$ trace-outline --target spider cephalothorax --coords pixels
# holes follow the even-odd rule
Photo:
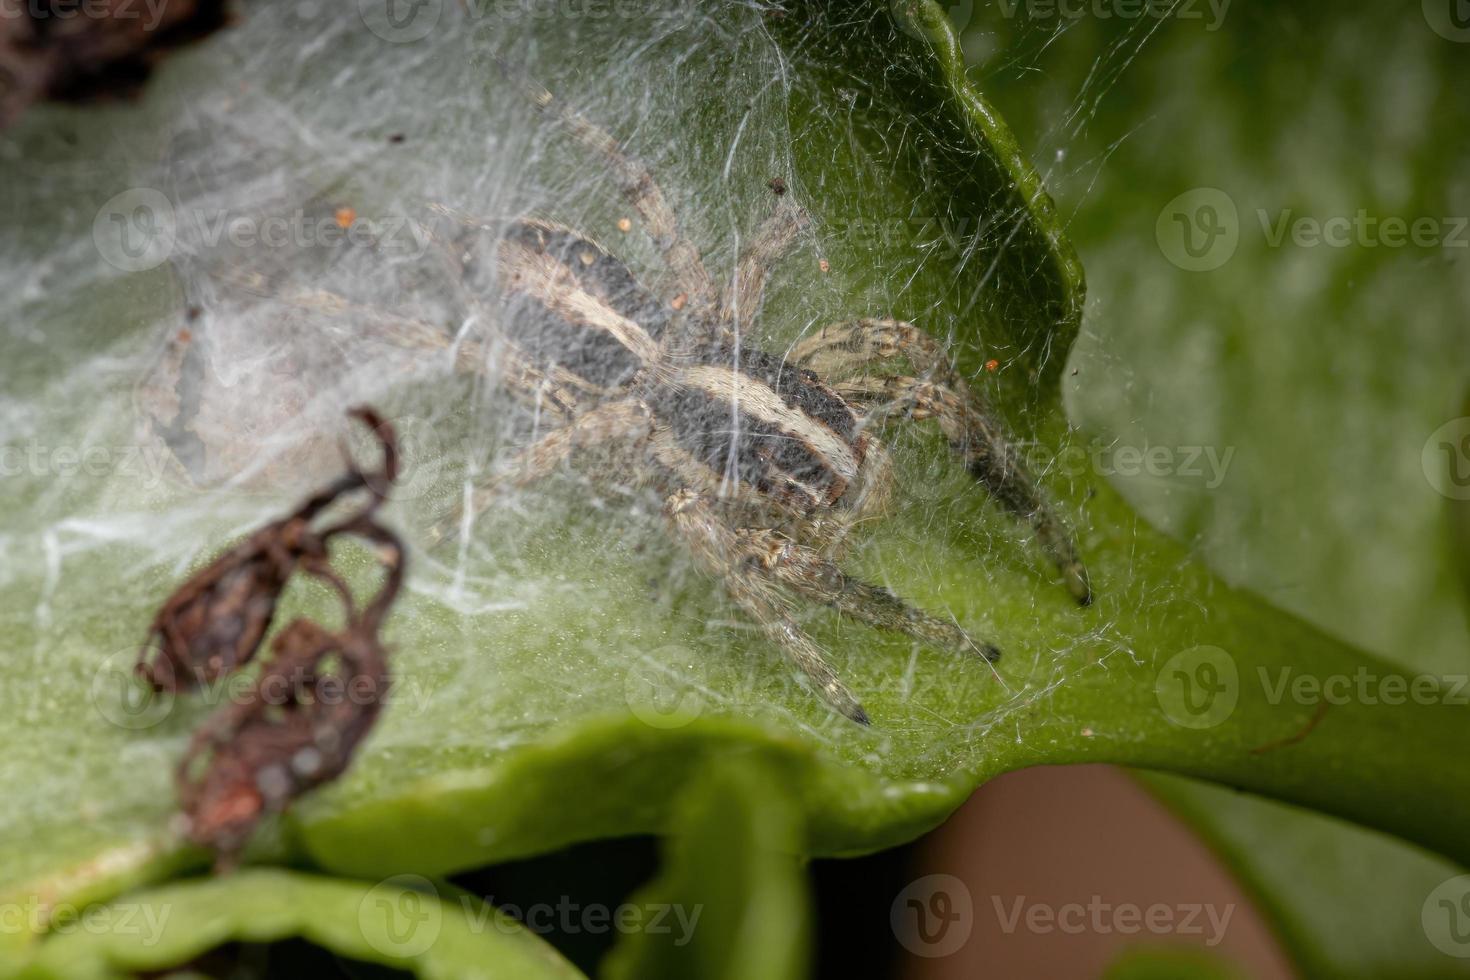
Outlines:
[[[834,561],[854,520],[881,511],[891,492],[888,457],[872,430],[887,419],[935,420],[972,473],[1006,508],[1030,523],[1078,602],[1090,602],[1090,587],[1067,530],[1051,513],[998,420],[955,372],[940,344],[911,324],[889,319],[862,319],[833,324],[780,357],[742,343],[732,325],[758,311],[768,269],[807,224],[807,215],[786,193],[744,252],[727,287],[718,291],[694,246],[684,237],[655,180],[611,136],[540,89],[521,82],[536,105],[557,118],[576,139],[600,155],[651,235],[676,285],[669,297],[651,291],[612,253],[578,231],[539,218],[519,221],[502,230],[495,262],[508,303],[499,339],[507,387],[559,415],[561,422],[471,495],[465,511],[433,530],[442,539],[491,505],[498,492],[546,477],[584,448],[610,451],[628,477],[662,494],[666,520],[704,569],[723,580],[732,595],[843,715],[866,724],[867,715],[793,616],[796,597],[818,602],[879,628],[900,631],[930,643],[995,659],[995,647],[974,641],[958,626],[914,608],[889,591],[846,575]]]

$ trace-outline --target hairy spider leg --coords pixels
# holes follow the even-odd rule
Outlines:
[[[494,477],[469,490],[453,511],[435,524],[428,533],[430,547],[437,545],[490,508],[507,489],[527,486],[549,476],[581,449],[646,438],[652,424],[648,410],[638,399],[626,399],[593,408],[520,450]]]
[[[742,526],[734,531],[739,552],[733,558],[753,563],[777,581],[806,598],[830,607],[849,617],[883,630],[902,633],[941,649],[974,653],[991,662],[999,660],[1000,650],[992,644],[977,642],[955,623],[937,618],[911,605],[890,590],[849,575],[833,562],[814,549],[798,543],[771,529]]]
[[[868,420],[880,421],[898,415],[910,421],[936,420],[954,452],[962,456],[970,472],[1004,508],[1031,525],[1041,546],[1061,574],[1068,590],[1080,605],[1090,604],[1092,597],[1088,574],[1079,558],[1068,528],[1052,513],[1039,488],[1025,468],[1018,453],[993,415],[980,410],[975,403],[952,388],[912,376],[891,376],[836,383],[836,391],[857,404],[870,406]]]
[[[940,342],[913,324],[895,319],[879,318],[861,318],[830,324],[792,348],[787,362],[813,371],[823,378],[837,380],[859,377],[869,368],[879,363],[903,357],[911,364],[913,374],[948,386],[969,396],[963,381],[952,369],[947,352]]]
[[[742,548],[735,531],[722,521],[717,511],[701,495],[684,489],[669,496],[664,505],[670,525],[677,531],[701,566],[724,583],[733,601],[760,624],[763,632],[814,685],[822,698],[838,712],[858,724],[870,725],[869,717],[853,693],[837,677],[819,646],[802,630],[792,614],[793,603],[774,578],[759,568],[759,564],[740,560]]]
[[[678,221],[663,192],[646,165],[629,156],[616,138],[519,72],[499,61],[503,74],[515,84],[536,107],[557,119],[582,145],[603,158],[615,175],[621,191],[637,212],[676,280],[677,287],[686,297],[693,312],[705,314],[713,312],[715,297],[714,287],[697,248],[682,234]]]
[[[741,254],[733,278],[726,291],[721,306],[723,320],[749,322],[757,315],[771,268],[793,245],[801,231],[810,224],[810,214],[789,198],[781,198],[773,213],[765,219]]]

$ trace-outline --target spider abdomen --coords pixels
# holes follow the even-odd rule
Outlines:
[[[813,374],[784,365],[779,359],[758,350],[715,349],[658,384],[649,400],[656,418],[668,434],[663,451],[683,477],[696,479],[699,485],[719,487],[723,495],[760,496],[804,512],[839,505],[861,472],[868,447],[852,408]]]

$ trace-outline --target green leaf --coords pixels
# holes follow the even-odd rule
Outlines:
[[[990,48],[973,70],[1039,157],[1068,161],[1048,176],[1090,271],[1095,308],[1071,364],[1080,372],[1072,416],[1102,441],[1135,447],[1209,447],[1233,457],[1221,480],[1178,472],[1111,479],[1146,518],[1194,546],[1224,576],[1415,673],[1448,674],[1447,698],[1466,673],[1466,617],[1457,600],[1455,571],[1470,553],[1445,526],[1462,509],[1435,468],[1436,432],[1470,413],[1461,403],[1468,354],[1462,247],[1396,247],[1364,239],[1343,247],[1271,244],[1266,232],[1284,219],[1430,217],[1446,236],[1470,204],[1459,178],[1470,159],[1463,48],[1436,34],[1418,12],[1350,2],[1334,6],[1331,18],[1274,8],[1232,6],[1221,25],[1180,16],[1156,22],[1081,22],[1056,37],[1056,22],[984,16],[971,23],[966,39]],[[1269,913],[1284,944],[1306,976],[1463,976],[1466,961],[1452,959],[1425,934],[1435,891],[1463,869],[1395,841],[1299,810],[1179,779],[1150,776],[1144,781],[1210,839]],[[1172,263],[1157,221],[1177,196],[1199,187],[1217,188],[1231,200],[1239,243],[1217,268],[1190,272]],[[1276,670],[1323,682],[1310,666],[1283,649]],[[1335,722],[1331,704],[1308,741]],[[1345,153],[1342,133],[1367,134]],[[1381,748],[1365,738],[1357,751],[1367,757]]]
[[[116,467],[58,475],[58,457],[17,479],[2,525],[10,558],[1,602],[16,679],[4,687],[5,782],[27,790],[0,806],[0,901],[91,902],[201,863],[174,837],[169,773],[206,708],[196,700],[126,712],[125,669],[151,612],[190,566],[283,507],[337,465],[329,432],[345,403],[372,399],[424,439],[390,519],[413,537],[506,442],[504,406],[433,358],[390,355],[369,338],[374,303],[458,327],[453,291],[421,253],[187,243],[167,266],[118,275],[117,194],[160,182],[176,216],[341,215],[424,217],[435,203],[491,217],[534,207],[616,243],[652,279],[656,265],[646,239],[615,230],[626,209],[604,175],[501,82],[490,55],[512,60],[621,136],[654,167],[713,268],[728,270],[736,247],[772,208],[768,179],[781,175],[818,219],[813,235],[778,272],[759,329],[773,351],[811,327],[844,317],[893,313],[946,340],[1034,453],[1052,496],[1077,529],[1100,599],[1078,610],[1026,536],[967,480],[930,433],[893,434],[900,495],[892,518],[861,530],[847,564],[1003,647],[999,671],[815,614],[808,623],[876,722],[866,730],[831,715],[683,557],[647,507],[585,472],[496,510],[458,554],[415,553],[410,592],[388,627],[399,690],[353,771],[263,835],[258,861],[292,861],[369,879],[403,872],[436,875],[606,835],[668,830],[672,803],[711,761],[735,750],[762,758],[797,801],[809,854],[849,854],[907,840],[939,821],[985,778],[1027,764],[1111,760],[1198,775],[1316,806],[1465,858],[1470,787],[1455,778],[1467,714],[1453,706],[1345,707],[1289,752],[1252,752],[1301,730],[1310,714],[1237,682],[1233,712],[1204,729],[1181,707],[1179,683],[1231,665],[1238,680],[1289,657],[1304,671],[1325,674],[1389,667],[1216,578],[1138,516],[1099,476],[1067,464],[1070,433],[1053,385],[1081,309],[1081,278],[1053,212],[1001,121],[960,79],[951,38],[892,20],[888,4],[800,4],[780,18],[742,4],[673,5],[637,19],[468,20],[444,3],[444,23],[413,44],[389,42],[354,19],[288,4],[255,6],[242,24],[166,67],[143,106],[32,114],[7,140],[29,171],[10,186],[25,227],[13,248],[27,285],[7,292],[6,323],[19,348],[4,364],[18,436],[48,447],[133,446],[148,432],[149,355],[185,327],[207,339],[229,372],[216,416],[240,441],[212,444],[211,466],[255,461],[267,469],[203,489]],[[328,610],[329,598],[300,589],[282,616]],[[321,363],[283,353],[329,343]]]
[[[1428,939],[1425,921],[1447,914],[1435,905],[1441,885],[1463,873],[1455,865],[1379,834],[1269,801],[1255,799],[1201,783],[1148,774],[1144,783],[1177,813],[1188,820],[1231,868],[1272,924],[1286,950],[1305,975],[1343,977],[1465,977],[1466,965],[1446,954],[1454,945],[1437,946]]]
[[[934,160],[927,166],[949,175],[950,199],[939,203],[937,222],[943,229],[978,238],[975,215],[1000,215],[1001,242],[981,243],[981,252],[992,265],[986,276],[1006,283],[986,302],[998,307],[984,334],[993,342],[997,335],[1012,332],[1029,365],[1028,381],[1038,397],[1051,398],[1064,361],[1082,318],[1085,285],[1083,268],[1040,177],[1006,123],[977,87],[969,84],[959,37],[937,0],[889,0],[889,11],[901,33],[919,37],[930,46],[943,87],[937,97],[952,104],[954,121],[941,117],[930,134],[932,145],[924,149]],[[837,23],[829,36],[851,46],[852,39]],[[938,86],[930,82],[919,98],[934,99]],[[871,65],[874,70],[904,59],[889,58]],[[868,21],[874,31],[883,32],[882,22]],[[957,128],[951,135],[939,127],[947,123]],[[967,301],[972,306],[980,297],[972,292]]]
[[[1447,541],[1451,562],[1458,569],[1467,611],[1470,610],[1470,494],[1462,485],[1454,488],[1460,493],[1447,493],[1444,500],[1445,522],[1448,528]],[[1462,457],[1470,457],[1470,442],[1463,442],[1470,434],[1470,424],[1464,421],[1470,418],[1470,390],[1467,390],[1461,401],[1460,413],[1457,420],[1446,423],[1446,428],[1462,439],[1459,449]],[[1453,485],[1448,480],[1449,474],[1441,471],[1438,475],[1447,481],[1440,485],[1446,488]],[[1430,450],[1443,449],[1446,443],[1441,442],[1425,447]]]
[[[1103,975],[1104,980],[1240,980],[1241,974],[1228,960],[1207,950],[1184,948],[1131,946],[1110,964]]]
[[[299,937],[349,960],[404,969],[421,978],[513,978],[517,980],[568,980],[583,976],[546,944],[505,915],[460,895],[455,902],[435,893],[433,884],[415,876],[369,884],[274,870],[248,870],[230,876],[182,882],[140,892],[118,902],[94,906],[54,925],[56,934],[41,944],[19,975],[37,980],[123,977],[178,968],[227,943],[272,943]]]
[[[692,929],[640,927],[630,932],[608,958],[603,972],[608,980],[647,980],[696,977],[732,980],[794,980],[807,975],[809,901],[800,855],[802,841],[800,818],[776,773],[762,766],[756,758],[735,758],[724,762],[691,787],[673,818],[665,868],[658,879],[641,892],[634,906],[672,922],[666,911],[673,907]]]

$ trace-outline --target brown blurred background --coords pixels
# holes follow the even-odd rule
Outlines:
[[[921,841],[912,854],[914,881],[933,875],[952,875],[969,895],[940,896],[924,885],[905,899],[916,918],[924,908],[928,939],[900,928],[900,941],[906,949],[898,975],[910,980],[974,980],[978,978],[1097,978],[1127,946],[1176,944],[1207,948],[1234,964],[1244,976],[1269,980],[1293,977],[1292,969],[1256,908],[1206,846],[1123,770],[1104,765],[1037,768],[1004,775],[983,786],[949,821]],[[971,920],[967,938],[961,908],[968,896]],[[941,919],[947,914],[949,932],[941,935]],[[937,886],[960,887],[936,878]]]

